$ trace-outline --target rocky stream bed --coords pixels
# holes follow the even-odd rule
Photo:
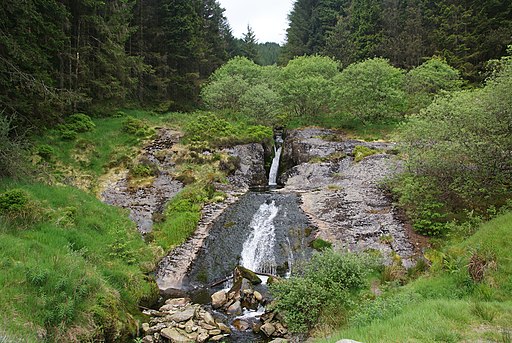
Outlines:
[[[283,247],[285,239],[290,247],[290,232],[299,228],[302,245],[295,245],[304,250],[313,239],[318,238],[331,242],[335,248],[357,251],[378,250],[388,264],[399,256],[404,267],[412,266],[418,252],[390,199],[380,185],[384,179],[401,170],[401,162],[392,154],[394,143],[366,142],[345,139],[339,131],[314,128],[288,131],[285,136],[278,183],[282,186],[263,196],[247,194],[250,188],[268,184],[264,160],[264,147],[260,144],[250,144],[233,147],[224,151],[240,160],[239,168],[229,177],[229,185],[216,185],[227,194],[225,202],[208,204],[202,209],[202,217],[195,233],[187,242],[172,251],[159,262],[155,275],[165,303],[157,309],[144,311],[151,319],[143,325],[144,342],[199,342],[227,340],[234,342],[258,341],[267,342],[302,341],[298,338],[289,336],[286,327],[277,314],[262,310],[268,299],[253,283],[244,278],[221,289],[209,286],[212,280],[226,274],[229,267],[240,262],[242,245],[254,223],[257,213],[265,206],[275,206],[276,210],[269,225],[288,228],[285,234],[272,232],[273,239],[277,239],[277,246]],[[172,179],[174,164],[172,147],[181,138],[177,132],[161,129],[156,140],[150,143],[143,149],[141,156],[156,164],[160,172],[151,184],[134,189],[130,188],[125,173],[105,185],[102,197],[105,202],[130,209],[130,215],[143,235],[151,230],[153,214],[163,210],[163,205],[181,189],[181,182]],[[188,298],[197,284],[191,283],[191,274],[197,279],[201,264],[208,272],[206,282],[207,301],[202,304],[195,304]],[[356,163],[353,156],[356,146],[364,146],[380,151]],[[237,235],[232,235],[233,242],[222,241],[232,227],[236,227]],[[203,262],[205,255],[219,256],[218,262]],[[224,269],[217,274],[213,271],[222,264]],[[281,268],[291,268],[289,259]],[[257,332],[248,338],[243,332]],[[224,304],[218,305],[218,297],[223,297]],[[250,312],[251,320],[242,319]],[[257,199],[253,205],[247,199]],[[277,271],[281,262],[275,262]],[[295,218],[301,222],[294,225]]]

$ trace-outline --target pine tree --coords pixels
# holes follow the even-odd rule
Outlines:
[[[256,37],[254,32],[250,26],[249,24],[247,27],[247,32],[243,34],[241,49],[242,53],[242,56],[246,57],[251,60],[255,61],[258,55],[258,49]]]

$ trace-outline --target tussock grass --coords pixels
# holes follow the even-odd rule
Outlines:
[[[450,243],[445,247],[445,251],[456,251],[461,257],[461,262],[454,265],[433,266],[430,273],[403,287],[391,290],[395,295],[385,294],[376,300],[355,309],[348,326],[327,338],[319,339],[318,342],[334,342],[345,337],[367,343],[378,342],[470,342],[483,341],[504,342],[512,328],[512,213],[506,213],[485,224],[472,236],[460,243]],[[484,252],[495,259],[496,267],[486,269],[482,281],[473,281],[467,267],[475,251]]]
[[[8,323],[6,335],[17,337],[21,333],[26,333],[23,341],[37,341],[43,339],[53,341],[114,339],[134,332],[136,327],[134,316],[138,315],[138,304],[152,301],[157,294],[156,285],[146,277],[147,267],[154,264],[155,255],[152,248],[144,244],[133,223],[127,217],[126,212],[103,204],[91,195],[69,187],[52,187],[40,184],[4,182],[0,183],[0,191],[14,187],[24,189],[30,196],[32,202],[38,204],[40,213],[44,213],[44,220],[34,221],[31,226],[20,227],[9,224],[10,217],[0,216],[0,302],[2,309],[0,313],[0,323]]]

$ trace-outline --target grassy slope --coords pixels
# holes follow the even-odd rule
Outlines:
[[[137,314],[137,304],[145,298],[149,299],[156,294],[155,284],[147,281],[143,271],[149,271],[153,262],[154,254],[142,241],[132,222],[128,219],[125,211],[102,204],[93,196],[69,187],[62,186],[52,187],[40,184],[4,182],[0,186],[0,190],[16,187],[27,191],[33,200],[33,210],[35,214],[25,225],[16,218],[0,218],[0,290],[0,302],[2,309],[0,313],[0,326],[14,337],[21,338],[25,341],[33,341],[46,330],[50,341],[67,341],[73,338],[92,339],[103,337],[116,338],[119,334],[134,331],[135,323],[130,314]]]
[[[476,234],[464,241],[447,247],[443,268],[429,276],[425,276],[398,290],[398,294],[387,295],[387,300],[382,301],[380,306],[376,306],[358,309],[358,313],[369,313],[365,319],[355,322],[347,328],[320,342],[334,342],[343,338],[355,339],[366,343],[377,342],[476,342],[480,341],[503,342],[511,342],[512,323],[512,213],[507,213],[485,224]],[[477,284],[469,279],[467,268],[469,258],[474,251],[485,252],[489,255],[494,255],[498,266],[495,270],[488,270],[484,280]],[[396,308],[392,309],[393,301],[405,294],[411,295]],[[453,261],[455,256],[457,263],[447,261]]]

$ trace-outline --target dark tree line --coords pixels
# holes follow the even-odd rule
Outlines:
[[[5,117],[14,117],[21,126],[46,124],[58,121],[61,116],[74,111],[91,111],[133,102],[145,105],[164,104],[160,109],[185,109],[195,104],[200,83],[210,75],[214,70],[236,54],[236,43],[221,7],[216,0],[28,0],[24,1],[4,0],[0,9],[0,114]]]
[[[324,54],[338,59],[345,65],[364,59],[378,56],[387,58],[397,67],[410,68],[419,65],[428,57],[435,55],[443,57],[452,65],[462,71],[463,75],[473,80],[481,80],[485,62],[504,55],[508,44],[512,43],[512,2],[505,0],[479,1],[471,0],[297,0],[289,17],[290,25],[287,31],[287,43],[284,48],[283,57],[284,62],[296,56],[318,54]]]

